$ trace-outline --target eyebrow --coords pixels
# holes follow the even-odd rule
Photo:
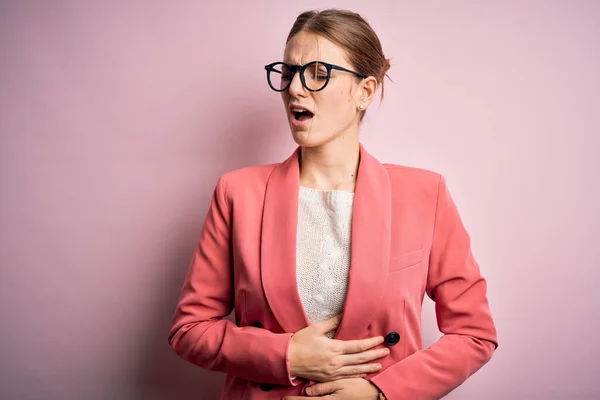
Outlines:
[[[284,58],[283,62],[292,65],[305,65],[312,62],[326,63],[329,64],[338,65],[333,63],[323,60],[315,60],[307,61],[306,63],[302,64],[298,62],[299,63],[295,63],[287,61]]]

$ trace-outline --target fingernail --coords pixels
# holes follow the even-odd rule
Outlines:
[[[379,369],[382,367],[381,364],[377,364],[376,368]]]

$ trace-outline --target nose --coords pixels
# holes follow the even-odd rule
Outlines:
[[[297,71],[294,75],[291,82],[289,87],[288,90],[291,96],[295,97],[302,96],[306,95],[306,90],[303,86],[301,81],[300,72],[301,71]]]

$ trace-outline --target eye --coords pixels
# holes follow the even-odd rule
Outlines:
[[[316,64],[307,69],[306,73],[312,78],[318,80],[326,80],[327,78],[327,68]]]
[[[282,65],[281,68],[281,79],[284,80],[289,80],[291,79],[293,75],[293,71],[287,66],[286,65]]]

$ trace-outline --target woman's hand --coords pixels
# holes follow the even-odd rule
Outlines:
[[[290,374],[294,377],[300,377],[319,382],[327,382],[347,378],[362,377],[369,373],[373,373],[381,370],[381,364],[368,362],[389,355],[389,349],[370,349],[384,342],[384,338],[380,336],[366,339],[345,341],[327,338],[324,334],[337,328],[341,319],[341,315],[337,315],[331,319],[313,324],[297,332],[291,337],[288,349],[288,360],[290,367]]]
[[[305,400],[316,396],[322,399],[339,400],[377,400],[379,397],[379,391],[375,385],[364,379],[360,378],[352,378],[333,381],[334,382],[319,383],[306,388],[306,396],[286,396],[281,400]]]

